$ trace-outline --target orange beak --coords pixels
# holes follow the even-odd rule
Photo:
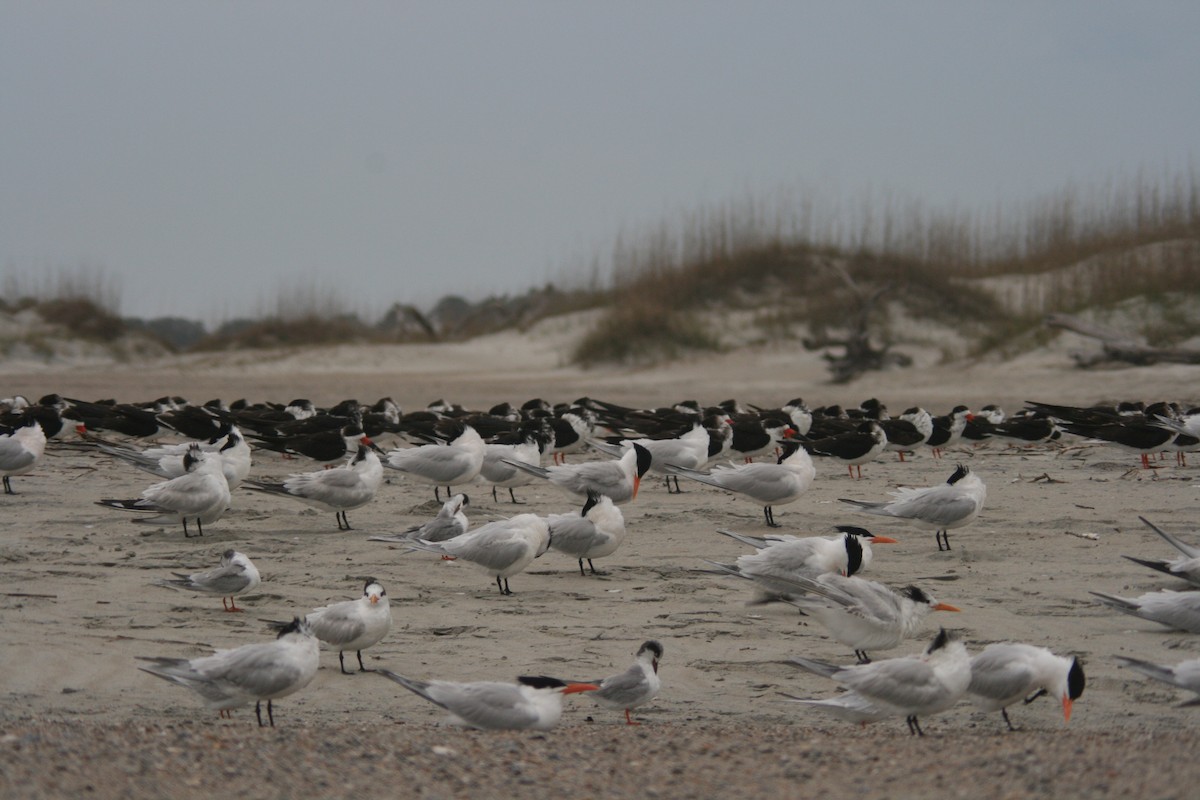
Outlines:
[[[898,543],[898,541],[893,538],[885,536],[873,536],[868,540],[873,544],[889,544]]]
[[[1062,702],[1065,722],[1069,723],[1073,705],[1073,701],[1068,697],[1064,696]]]
[[[360,440],[361,444],[367,446],[371,446],[374,444],[370,438],[365,435]]]
[[[931,607],[934,610],[940,611],[959,612],[961,611],[961,609],[949,604],[939,602]]]
[[[600,687],[594,684],[582,683],[570,683],[562,691],[563,695],[575,693],[598,690]]]
[[[635,476],[633,479],[633,490],[632,499],[636,499],[640,486],[640,476]]]
[[[372,604],[378,604],[380,597],[377,595],[369,595],[369,602]]]

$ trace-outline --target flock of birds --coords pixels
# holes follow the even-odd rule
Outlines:
[[[540,400],[475,412],[441,402],[407,414],[388,398],[368,407],[351,400],[324,410],[303,399],[287,404],[191,404],[174,397],[141,404],[81,401],[50,395],[33,404],[21,396],[0,401],[0,474],[6,494],[16,494],[9,479],[33,472],[49,441],[88,449],[157,476],[158,480],[134,498],[102,498],[99,505],[136,514],[139,523],[179,524],[188,539],[221,521],[239,488],[307,504],[334,515],[338,530],[352,530],[347,513],[373,502],[389,469],[432,487],[441,508],[434,518],[400,533],[369,538],[480,566],[505,596],[513,593],[508,582],[551,548],[577,560],[581,575],[618,550],[627,534],[620,506],[635,500],[647,473],[662,477],[667,492],[680,492],[679,478],[715,487],[761,506],[766,527],[779,528],[774,509],[802,498],[816,476],[814,457],[846,466],[852,478],[889,450],[904,456],[923,447],[936,457],[959,442],[999,441],[1024,447],[1071,437],[1115,446],[1139,455],[1144,469],[1157,453],[1174,452],[1180,463],[1200,446],[1200,413],[1164,403],[1084,408],[1032,403],[1011,418],[992,405],[973,413],[963,405],[940,417],[915,407],[894,418],[877,399],[853,408],[808,408],[799,398],[777,408],[744,407],[732,400],[707,408],[692,400],[666,408],[634,409],[587,398],[554,407]],[[912,584],[898,589],[859,576],[873,560],[872,546],[895,541],[846,524],[831,537],[719,532],[752,549],[731,563],[709,562],[704,571],[753,582],[756,602],[788,602],[857,656],[849,667],[798,657],[788,663],[838,682],[845,691],[828,699],[789,698],[844,720],[864,724],[903,716],[913,734],[922,734],[919,718],[945,711],[967,696],[988,711],[1000,711],[1010,730],[1009,707],[1048,694],[1060,702],[1066,721],[1086,684],[1080,659],[1024,643],[993,643],[974,656],[945,628],[917,655],[873,661],[869,653],[892,649],[919,635],[929,612],[960,610]],[[320,642],[338,651],[341,673],[347,652],[356,654],[360,672],[377,672],[445,710],[460,724],[486,729],[550,729],[559,721],[565,694],[583,693],[626,714],[657,697],[662,643],[645,641],[627,671],[591,682],[522,675],[516,683],[419,680],[364,665],[361,652],[379,643],[391,629],[391,614],[385,588],[371,577],[360,598],[332,604],[274,625],[277,638],[191,659],[153,657],[140,670],[191,690],[221,715],[254,702],[258,723],[274,725],[273,701],[305,688],[316,674]],[[895,490],[887,500],[842,499],[849,511],[901,520],[934,533],[939,551],[951,549],[948,532],[975,521],[986,501],[986,483],[967,466],[958,465],[943,484]],[[455,488],[482,483],[520,505],[515,489],[544,480],[584,503],[578,511],[547,515],[520,513],[471,528],[466,513],[470,498]],[[245,554],[229,549],[213,569],[162,580],[171,589],[220,596],[226,611],[240,611],[235,599],[260,585],[259,571]],[[1177,629],[1200,633],[1200,593],[1163,590],[1132,599],[1093,591],[1099,603]],[[1200,586],[1200,548],[1142,521],[1181,554],[1173,560],[1128,559]],[[1187,704],[1200,704],[1200,658],[1171,666],[1120,657],[1122,665],[1199,695]],[[311,460],[316,468],[273,481],[249,477],[256,450]],[[386,436],[397,442],[389,451],[377,444]],[[567,464],[588,450],[597,456]]]

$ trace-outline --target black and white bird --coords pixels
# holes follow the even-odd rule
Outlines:
[[[614,504],[623,504],[636,499],[642,478],[650,468],[652,461],[650,452],[636,443],[618,459],[556,465],[545,467],[535,466],[512,460],[505,460],[508,464],[545,480],[572,494],[585,499],[590,494],[609,497]]]
[[[360,444],[348,461],[339,467],[289,475],[287,479],[279,483],[249,480],[244,485],[253,490],[276,496],[291,498],[321,510],[334,511],[338,530],[351,530],[347,515],[348,511],[364,506],[374,499],[382,482],[383,470],[380,460],[371,448]]]
[[[1058,656],[1047,648],[1019,643],[995,643],[988,646],[980,653],[971,658],[971,679],[968,691],[976,705],[986,711],[1000,711],[1009,730],[1015,730],[1006,709],[1020,700],[1026,703],[1045,693],[1061,702],[1065,722],[1069,722],[1074,701],[1082,695],[1086,682],[1082,665],[1077,657]]]
[[[959,638],[943,628],[921,655],[895,658],[877,662],[843,667],[812,659],[794,658],[791,663],[816,674],[831,678],[880,709],[906,718],[910,732],[916,735],[924,735],[919,723],[919,717],[940,713],[953,707],[965,695],[971,680],[970,657]]]
[[[385,669],[378,669],[378,673],[449,712],[451,724],[486,730],[552,730],[561,719],[563,695],[598,690],[596,684],[570,683],[555,678],[521,676],[516,684],[489,681],[460,683],[440,680],[421,681],[405,677]]]
[[[894,500],[882,502],[868,502],[841,498],[842,502],[852,505],[858,510],[871,514],[907,520],[919,528],[934,530],[939,550],[949,550],[948,531],[968,525],[978,516],[986,499],[986,487],[982,480],[966,466],[959,465],[946,483],[924,488],[901,488],[891,493]]]
[[[369,537],[368,541],[379,541],[406,544],[418,539],[430,542],[441,542],[462,535],[469,530],[469,521],[464,511],[469,502],[469,496],[460,492],[446,500],[435,516],[424,523],[410,527],[400,534],[388,534]]]
[[[146,514],[134,520],[141,523],[160,524],[170,521],[182,522],[185,537],[189,537],[188,520],[195,521],[199,535],[203,535],[203,526],[218,521],[230,505],[231,498],[228,483],[221,470],[221,464],[215,456],[204,453],[197,444],[192,444],[183,459],[185,472],[178,477],[152,485],[143,491],[138,499],[106,499],[96,502],[106,507]]]
[[[236,606],[235,596],[251,591],[260,584],[260,572],[247,555],[229,548],[223,554],[217,567],[203,572],[189,574],[183,573],[173,573],[176,578],[160,581],[159,585],[180,590],[219,595],[222,597],[223,606],[227,612],[239,612],[243,610]]]
[[[762,505],[764,518],[768,527],[781,527],[774,520],[773,507],[790,503],[798,499],[809,489],[816,474],[811,458],[801,445],[793,440],[787,440],[781,445],[782,451],[775,464],[760,462],[730,466],[718,466],[707,472],[692,470],[669,464],[665,467],[673,474],[744,496]]]
[[[631,717],[630,711],[634,708],[645,704],[657,696],[661,689],[661,682],[658,672],[659,663],[663,656],[663,646],[657,640],[646,640],[638,649],[635,662],[627,669],[620,673],[595,682],[600,688],[589,696],[602,706],[624,711],[627,725],[639,725]]]
[[[847,466],[850,477],[854,477],[857,468],[857,477],[861,478],[861,465],[875,459],[884,449],[887,443],[886,435],[882,427],[872,419],[859,424],[855,430],[837,434],[816,440],[803,440],[804,447],[812,455],[829,457]]]
[[[436,553],[450,560],[462,559],[481,568],[490,576],[494,577],[499,590],[504,595],[512,595],[508,579],[521,572],[548,550],[551,540],[549,525],[545,519],[533,514],[520,514],[508,519],[493,521],[460,536],[440,542],[433,542],[417,539],[408,543],[412,549]]]
[[[551,548],[578,560],[580,574],[585,575],[583,563],[586,559],[592,574],[599,574],[591,560],[611,555],[622,545],[626,532],[624,517],[619,507],[615,506],[609,498],[591,494],[581,511],[564,514],[550,515],[546,519],[549,528]]]
[[[793,581],[795,595],[786,600],[826,628],[832,638],[853,649],[860,663],[870,662],[869,651],[893,649],[904,640],[918,635],[930,611],[959,612],[959,608],[939,601],[918,587],[910,585],[896,591],[880,583],[857,577],[844,577],[830,572],[816,579],[798,578]]]
[[[307,620],[317,638],[338,651],[340,669],[343,674],[353,674],[344,667],[344,651],[355,651],[361,672],[375,671],[365,667],[362,658],[362,651],[375,645],[385,637],[390,629],[392,620],[388,598],[385,589],[373,577],[365,580],[363,595],[358,599],[334,603],[309,612]]]
[[[11,477],[27,474],[32,471],[44,452],[47,438],[42,427],[33,417],[25,419],[21,425],[11,432],[0,434],[0,473],[5,493],[10,495],[15,494],[10,481]]]
[[[756,552],[739,556],[732,565],[708,561],[721,573],[734,574],[754,581],[765,594],[754,602],[755,604],[784,598],[796,593],[795,577],[815,579],[824,574],[834,573],[846,576],[854,575],[869,565],[872,559],[871,544],[896,543],[892,538],[874,535],[865,529],[852,526],[836,526],[842,535],[831,537],[799,537],[788,535],[769,535],[765,537],[754,537],[720,528],[719,533],[756,548]]]
[[[450,438],[446,442],[394,449],[388,453],[384,462],[387,467],[401,472],[421,482],[434,485],[436,499],[440,501],[440,487],[446,486],[449,493],[453,487],[470,483],[480,474],[487,446],[473,426],[454,423],[450,428]]]
[[[254,702],[259,725],[263,726],[260,704],[266,700],[269,724],[273,727],[273,700],[288,696],[306,687],[316,674],[319,660],[319,644],[307,622],[298,617],[279,631],[276,639],[270,642],[249,644],[233,649],[217,651],[212,655],[194,659],[138,657],[151,664],[138,669],[191,690],[200,697],[208,708],[219,711],[223,717],[231,710]]]

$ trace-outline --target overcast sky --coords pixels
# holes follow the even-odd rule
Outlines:
[[[265,308],[293,281],[332,292],[356,310],[381,311],[396,300],[426,306],[448,292],[475,298],[585,273],[595,258],[607,258],[617,237],[716,203],[800,191],[814,199],[893,193],[935,207],[984,208],[1038,197],[1065,187],[1146,173],[1156,176],[1193,170],[1200,136],[1200,2],[763,2],[499,0],[492,2],[68,2],[0,0],[0,268],[7,276],[92,269],[119,285],[122,314],[217,319]]]

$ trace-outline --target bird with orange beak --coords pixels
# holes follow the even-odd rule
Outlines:
[[[968,691],[975,703],[988,712],[1000,710],[1009,730],[1015,730],[1007,713],[1007,707],[1021,700],[1028,704],[1041,695],[1052,695],[1060,700],[1065,721],[1069,722],[1074,701],[1082,695],[1085,687],[1085,677],[1079,658],[1058,656],[1046,648],[1017,643],[996,643],[990,645],[971,659],[971,680]]]
[[[322,642],[338,650],[340,667],[343,674],[353,674],[344,668],[344,651],[356,651],[361,672],[372,672],[363,663],[361,652],[382,640],[390,630],[391,618],[389,603],[385,590],[374,578],[368,578],[365,582],[363,596],[355,600],[339,602],[315,609],[306,616],[315,636]]]
[[[599,686],[589,683],[572,683],[544,676],[521,676],[516,684],[486,681],[462,683],[438,680],[422,681],[405,677],[380,668],[379,673],[449,712],[451,723],[473,728],[489,730],[550,730],[556,726],[562,714],[562,702],[564,695],[598,690]]]
[[[636,499],[642,478],[650,468],[652,461],[652,454],[640,444],[634,443],[619,459],[540,467],[505,458],[504,463],[548,481],[572,494],[585,498],[590,494],[606,496],[617,506]]]

